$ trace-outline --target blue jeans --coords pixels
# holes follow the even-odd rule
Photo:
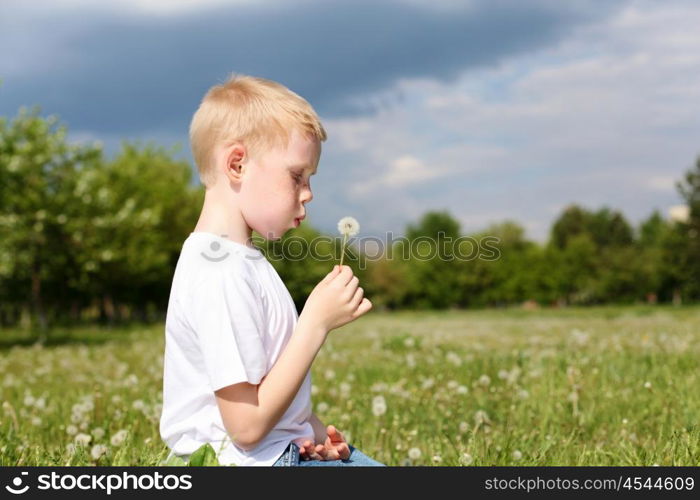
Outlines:
[[[274,466],[332,466],[336,467],[341,466],[386,466],[386,465],[376,461],[367,456],[359,450],[348,443],[351,453],[349,458],[345,460],[341,459],[335,460],[303,460],[300,458],[299,447],[294,442],[290,442],[290,444],[280,457],[273,465]]]

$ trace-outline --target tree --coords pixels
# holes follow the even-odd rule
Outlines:
[[[694,167],[686,172],[683,180],[676,183],[676,187],[688,206],[689,210],[688,221],[676,221],[677,240],[683,239],[685,243],[681,245],[682,249],[676,248],[677,253],[676,258],[681,260],[682,266],[685,270],[685,278],[682,285],[685,293],[691,299],[700,299],[700,156],[697,156]]]
[[[71,145],[66,140],[67,128],[54,116],[42,119],[38,106],[29,110],[23,107],[11,122],[0,117],[0,282],[4,301],[20,305],[29,302],[35,319],[42,331],[48,328],[46,297],[48,292],[61,297],[60,291],[65,289],[65,276],[75,270],[72,256],[64,251],[67,240],[66,225],[74,208],[73,193],[81,169],[88,169],[101,161],[101,150],[93,146]]]

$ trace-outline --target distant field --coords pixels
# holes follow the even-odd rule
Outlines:
[[[700,465],[700,307],[634,306],[532,311],[496,310],[432,312],[372,313],[330,334],[313,368],[314,410],[324,423],[336,425],[364,453],[389,465]],[[158,434],[162,380],[163,324],[156,326],[104,330],[84,328],[54,332],[43,347],[32,343],[25,332],[0,331],[0,397],[3,406],[0,424],[0,465],[157,465],[168,453]]]

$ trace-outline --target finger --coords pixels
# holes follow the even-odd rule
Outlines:
[[[364,298],[362,302],[360,304],[357,309],[353,314],[353,317],[356,318],[360,317],[372,308],[372,304],[370,300],[366,298]]]
[[[349,459],[349,458],[351,454],[348,443],[342,443],[336,448],[338,451],[339,455],[341,459],[345,460]]]
[[[358,287],[359,282],[359,278],[357,276],[353,276],[353,277],[350,281],[345,287],[343,294],[348,301],[352,299]]]
[[[329,282],[333,280],[339,273],[339,266],[335,265],[331,271],[324,277],[323,281],[325,282]]]
[[[306,459],[310,459],[313,454],[313,445],[312,441],[308,440],[306,440],[300,448],[300,456],[301,456]]]
[[[328,452],[327,448],[324,445],[320,444],[316,446],[315,451],[317,455],[319,455],[321,460],[325,460],[329,459]]]
[[[341,433],[332,425],[328,425],[327,428],[327,435],[330,439],[331,443],[335,443],[333,444],[344,442],[344,439]]]
[[[350,282],[354,275],[353,274],[352,270],[349,266],[345,265],[343,265],[341,271],[338,275],[338,278],[340,282],[343,286],[345,286]]]
[[[351,306],[353,310],[357,309],[362,300],[364,291],[362,287],[358,287],[354,294],[353,298],[350,302],[350,306]]]

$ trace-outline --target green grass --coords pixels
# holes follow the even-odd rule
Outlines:
[[[337,426],[354,446],[376,460],[391,465],[700,465],[700,379],[700,307],[632,306],[527,311],[518,309],[430,312],[372,313],[330,334],[312,370],[314,410],[324,423]],[[54,331],[43,345],[35,344],[27,332],[3,330],[0,336],[0,398],[4,403],[0,416],[0,465],[158,465],[169,453],[158,435],[162,382],[163,325],[105,330],[88,328]],[[105,445],[106,453],[96,460],[90,455],[95,444]],[[86,445],[75,444],[76,432],[92,436]],[[110,439],[120,430],[127,439],[113,446]]]

